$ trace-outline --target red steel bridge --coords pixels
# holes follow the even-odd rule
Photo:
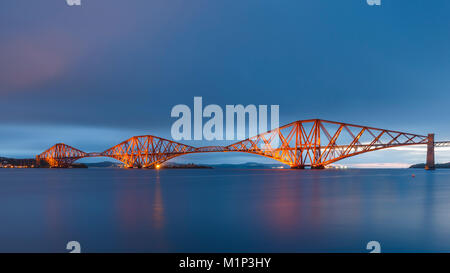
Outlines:
[[[434,142],[434,134],[420,135],[396,131],[318,119],[296,121],[281,127],[238,142],[227,146],[194,147],[151,135],[135,136],[100,153],[88,153],[62,143],[57,144],[35,157],[38,165],[44,160],[52,167],[57,167],[61,168],[68,167],[78,159],[89,157],[109,157],[121,161],[127,168],[153,168],[168,160],[182,155],[194,153],[223,152],[244,152],[268,157],[288,165],[292,168],[305,168],[306,166],[317,169],[321,169],[330,164],[349,157],[378,150],[409,145],[427,145],[427,169],[434,169],[434,146],[450,146],[450,142]]]

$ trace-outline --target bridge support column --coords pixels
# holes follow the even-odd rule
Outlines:
[[[301,165],[297,166],[291,166],[291,169],[305,169],[305,166],[304,165]]]
[[[434,143],[434,134],[428,134],[427,154],[425,169],[428,170],[434,170],[435,168],[435,162]]]

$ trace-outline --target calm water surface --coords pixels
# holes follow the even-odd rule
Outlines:
[[[141,170],[102,169],[0,169],[0,252],[68,252],[65,248],[68,241],[79,241],[83,252],[336,252],[368,252],[365,248],[368,241],[380,241],[383,252],[409,251],[432,252],[450,252],[450,170],[423,171],[418,169],[394,170],[246,170],[216,169]]]

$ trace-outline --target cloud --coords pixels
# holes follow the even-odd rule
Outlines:
[[[427,148],[426,145],[419,145],[415,146],[408,146],[389,148],[392,150],[403,151],[418,152],[422,153],[426,152]],[[435,151],[443,152],[446,151],[450,151],[450,147],[435,147]]]
[[[0,44],[0,93],[4,94],[9,91],[19,90],[33,87],[33,89],[63,74],[68,68],[73,61],[76,54],[74,43],[67,35],[61,32],[48,31],[39,35],[33,34],[22,34],[8,39]]]
[[[33,157],[38,154],[57,143],[65,143],[86,152],[101,152],[133,136],[149,134],[144,130],[128,130],[94,126],[55,125],[44,125],[46,124],[36,125],[31,124],[25,125],[0,125],[0,130],[3,134],[0,134],[0,156],[11,157]],[[156,135],[163,135],[159,132],[155,132]]]
[[[347,164],[346,166],[353,168],[408,168],[411,164],[396,162],[392,163],[363,163]]]

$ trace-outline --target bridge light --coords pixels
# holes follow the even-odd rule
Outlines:
[[[156,169],[159,169],[160,167],[160,165],[158,163],[156,166]]]

